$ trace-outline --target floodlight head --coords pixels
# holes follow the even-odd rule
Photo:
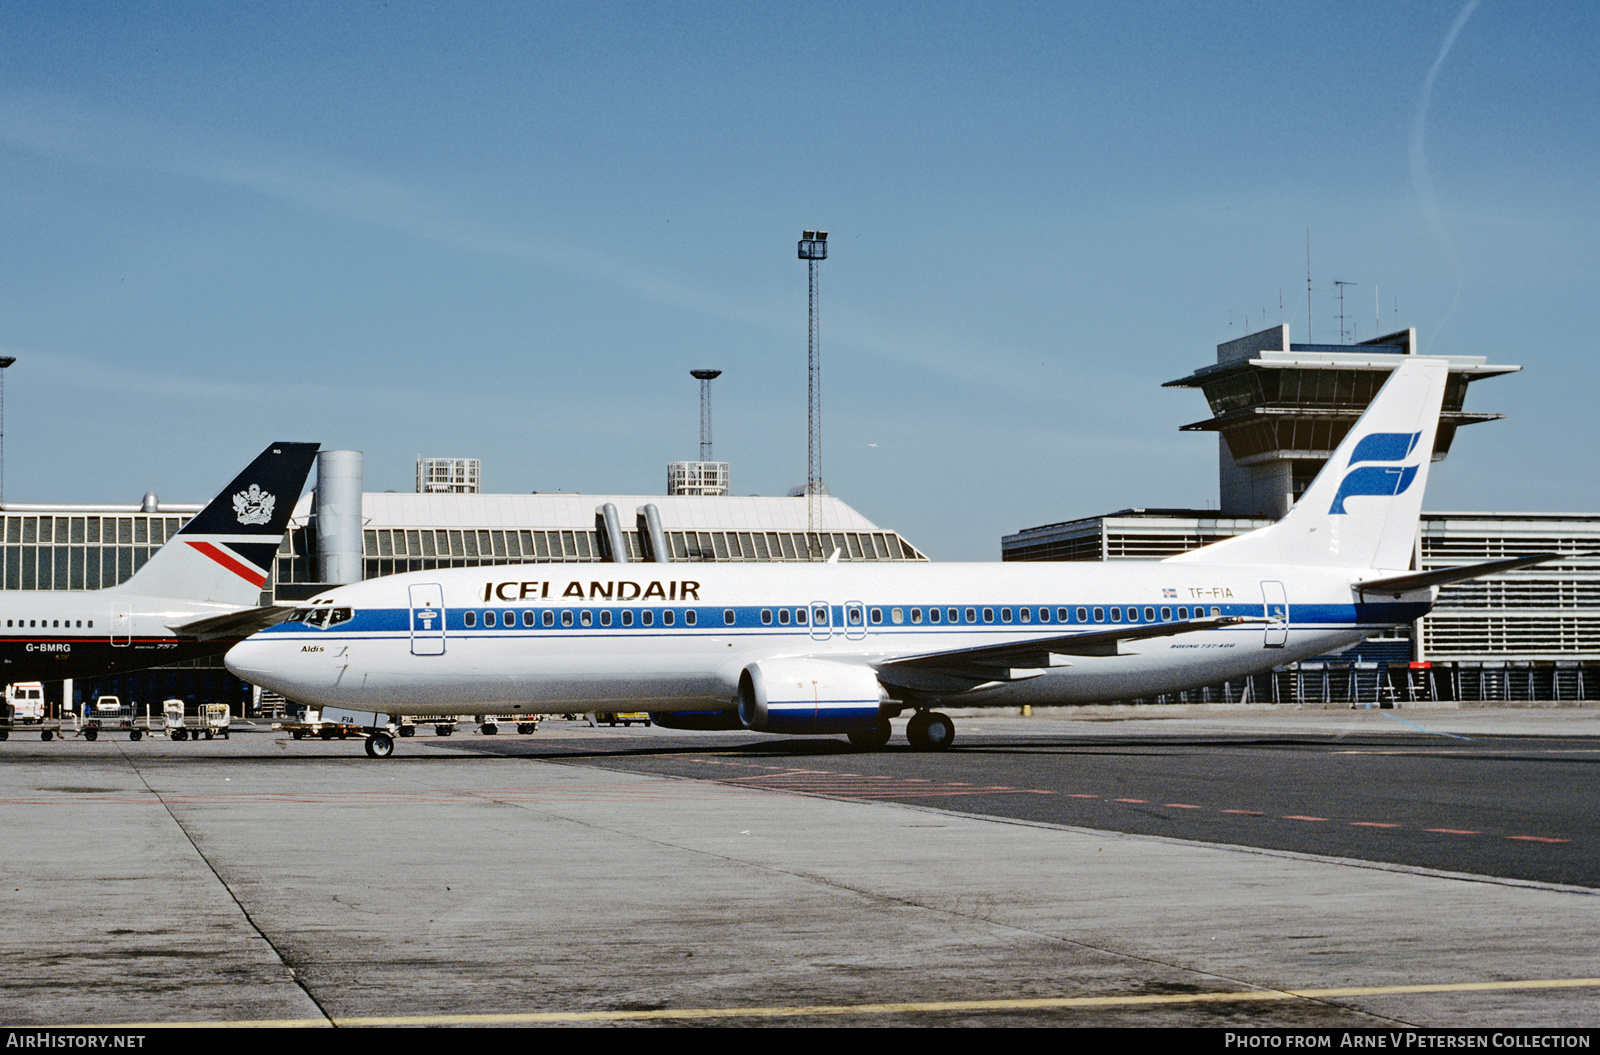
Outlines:
[[[827,256],[827,232],[821,231],[807,230],[802,232],[802,238],[798,245],[798,258],[804,260],[824,260]]]
[[[691,371],[691,376],[702,381],[708,381],[720,376],[722,370],[712,369],[696,369]]]

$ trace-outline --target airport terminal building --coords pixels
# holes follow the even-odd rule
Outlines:
[[[1369,639],[1336,656],[1293,665],[1273,674],[1181,694],[1186,701],[1375,701],[1389,694],[1400,699],[1573,701],[1600,699],[1600,559],[1584,555],[1600,552],[1600,513],[1424,513],[1414,568],[1427,570],[1543,552],[1572,553],[1570,558],[1442,588],[1433,611],[1415,624]],[[1002,560],[1159,560],[1264,526],[1282,516],[1315,476],[1402,356],[1416,354],[1414,329],[1354,345],[1292,345],[1285,325],[1218,346],[1217,362],[1164,386],[1201,389],[1214,415],[1182,429],[1218,433],[1220,502],[1216,510],[1135,509],[1026,529],[1002,538]],[[1459,427],[1501,417],[1464,409],[1470,383],[1520,369],[1454,355],[1433,459],[1444,459]]]
[[[262,596],[263,603],[294,604],[332,585],[416,570],[519,563],[824,561],[926,561],[926,557],[898,532],[880,527],[832,496],[734,497],[687,484],[666,495],[484,494],[475,459],[423,459],[418,466],[418,494],[365,492],[359,452],[326,451],[319,455],[316,488],[300,498]],[[1379,635],[1339,654],[1240,682],[1207,687],[1172,700],[1333,702],[1353,699],[1600,700],[1600,558],[1600,513],[1425,513],[1415,567],[1429,569],[1547,551],[1573,554],[1567,559],[1443,588],[1434,611],[1416,624]],[[1414,330],[1355,345],[1295,345],[1282,325],[1218,347],[1217,361],[1167,385],[1202,390],[1213,416],[1183,428],[1218,433],[1220,500],[1217,510],[1138,509],[1029,528],[1002,539],[1003,560],[1081,560],[1160,559],[1262,526],[1282,515],[1315,475],[1402,356],[1416,354]],[[201,507],[169,505],[148,494],[137,507],[6,505],[0,512],[0,604],[6,591],[98,589],[124,582]],[[253,690],[227,673],[217,659],[47,686],[47,699],[57,706],[106,693],[156,707],[168,697],[245,707]],[[1449,359],[1452,368],[1433,458],[1445,458],[1458,428],[1500,417],[1464,407],[1471,383],[1519,369],[1460,355]]]

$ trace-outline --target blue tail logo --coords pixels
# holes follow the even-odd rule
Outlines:
[[[1405,492],[1414,479],[1420,466],[1378,465],[1361,465],[1345,474],[1328,514],[1345,514],[1344,502],[1347,497],[1364,496],[1392,497]],[[1421,432],[1409,433],[1374,433],[1364,437],[1358,442],[1348,464],[1353,466],[1363,462],[1401,462],[1409,456],[1419,441]]]

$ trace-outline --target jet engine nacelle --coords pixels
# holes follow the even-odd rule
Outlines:
[[[790,734],[838,734],[869,727],[879,719],[881,706],[888,700],[874,670],[866,665],[805,658],[763,660],[750,665],[741,673],[738,701],[738,715],[745,727],[762,732]]]

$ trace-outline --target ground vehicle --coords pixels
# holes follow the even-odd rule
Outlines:
[[[184,705],[183,701],[179,699],[169,699],[163,702],[163,722],[164,728],[169,738],[174,741],[182,741],[187,739],[189,735],[185,720]]]
[[[105,695],[99,697],[91,703],[86,703],[82,714],[78,719],[78,730],[85,740],[94,741],[102,730],[114,730],[127,731],[132,742],[142,738],[144,731],[137,726],[132,704],[123,704],[117,696]]]
[[[301,740],[309,736],[326,740],[337,738],[344,739],[350,736],[362,736],[361,730],[356,727],[332,721],[324,721],[319,708],[305,708],[300,719],[291,719],[275,723],[273,729],[288,732],[294,740]]]
[[[231,712],[227,704],[209,703],[202,706],[200,716],[200,730],[207,740],[217,737],[230,739]]]
[[[12,725],[27,724],[40,724],[44,717],[44,702],[43,685],[39,682],[23,682],[6,686],[5,699]]]

